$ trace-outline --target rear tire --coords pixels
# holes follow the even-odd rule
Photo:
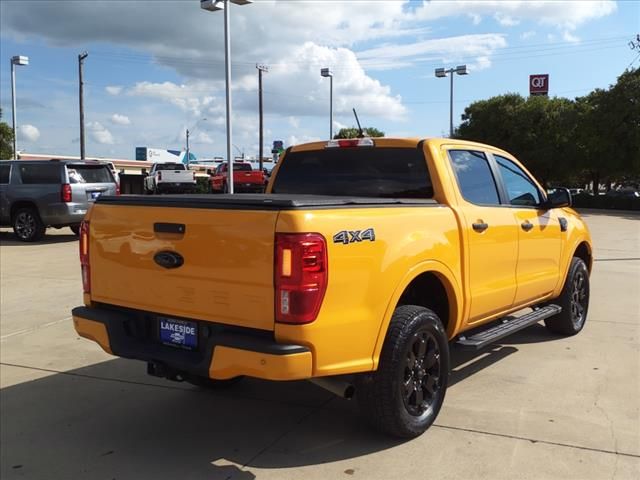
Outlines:
[[[242,376],[234,377],[230,379],[221,380],[208,378],[206,377],[192,375],[194,376],[188,376],[185,381],[193,385],[201,388],[212,389],[222,389],[229,388],[240,382],[244,377]]]
[[[573,257],[569,269],[562,292],[558,298],[553,302],[562,307],[562,311],[558,314],[545,320],[545,325],[551,332],[569,336],[579,333],[585,325],[588,309],[590,291],[589,276],[589,271],[584,261],[577,257]]]
[[[433,311],[423,307],[412,305],[405,305],[397,308],[394,313],[383,346],[377,371],[356,376],[356,395],[362,414],[375,428],[385,433],[404,438],[412,438],[420,435],[431,426],[438,414],[444,400],[448,381],[449,367],[449,356],[447,335],[439,318]]]
[[[80,232],[80,225],[70,225],[69,227],[72,231],[74,235],[79,236]]]
[[[19,240],[25,242],[34,242],[39,240],[44,236],[46,228],[42,221],[36,208],[32,207],[21,207],[15,213],[12,222],[14,233]]]

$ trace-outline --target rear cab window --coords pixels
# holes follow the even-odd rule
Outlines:
[[[50,163],[26,163],[22,165],[19,165],[18,169],[22,184],[59,184],[63,183],[62,178],[62,164],[55,162]]]
[[[354,148],[327,148],[322,150],[291,152],[284,156],[270,193],[279,194],[305,194],[383,198],[413,198],[428,199],[433,197],[433,189],[425,157],[420,148],[356,147]]]
[[[69,183],[76,184],[103,183],[115,183],[115,181],[108,166],[106,165],[95,165],[71,164],[67,166],[69,179]]]
[[[467,201],[476,205],[499,205],[500,201],[496,182],[490,167],[487,157],[483,152],[470,150],[449,150],[448,152],[451,164],[457,179],[458,186],[463,197]]]
[[[156,167],[156,171],[167,170],[185,170],[185,168],[184,164],[178,163],[164,163],[162,164],[157,164]]]

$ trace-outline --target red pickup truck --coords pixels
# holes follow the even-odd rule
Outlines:
[[[266,185],[266,179],[263,171],[257,170],[253,170],[250,163],[239,162],[235,162],[233,168],[233,172],[234,192],[255,193],[263,193]],[[217,167],[215,171],[211,176],[209,182],[209,193],[228,193],[228,167],[227,163],[222,163]]]

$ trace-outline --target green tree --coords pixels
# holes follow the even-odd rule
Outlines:
[[[0,122],[0,159],[9,159],[13,158],[13,131],[11,127],[5,122]],[[2,117],[2,110],[0,107],[0,120]]]
[[[334,139],[344,139],[359,138],[359,129],[355,127],[351,127],[349,128],[342,128],[334,135]],[[384,133],[376,128],[372,127],[363,128],[364,135],[370,137],[384,137]]]

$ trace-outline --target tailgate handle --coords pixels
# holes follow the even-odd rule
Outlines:
[[[170,223],[154,223],[154,232],[159,233],[167,233],[184,234],[186,231],[186,224]]]

